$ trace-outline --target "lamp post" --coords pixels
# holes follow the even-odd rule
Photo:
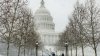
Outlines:
[[[68,44],[69,43],[65,42],[66,52],[66,56],[68,56]]]
[[[38,56],[38,47],[39,43],[37,41],[36,43],[36,56]]]

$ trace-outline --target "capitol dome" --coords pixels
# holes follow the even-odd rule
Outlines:
[[[44,1],[41,1],[41,5],[39,9],[35,12],[35,15],[46,14],[46,15],[50,15],[50,12],[46,9],[44,5]]]
[[[35,15],[42,14],[50,15],[49,11],[44,7],[40,7],[35,13]]]
[[[40,33],[40,31],[45,32],[48,31],[46,32],[50,31],[53,31],[54,33],[55,25],[53,21],[53,19],[49,12],[45,7],[44,5],[44,1],[42,0],[41,3],[41,5],[39,9],[37,9],[37,11],[35,13],[34,18],[37,31],[38,29]]]

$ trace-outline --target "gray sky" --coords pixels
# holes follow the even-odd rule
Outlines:
[[[58,32],[62,32],[65,28],[68,23],[68,16],[70,16],[74,8],[74,6],[77,0],[43,0],[45,1],[45,5],[46,7],[50,12],[54,20],[55,26],[55,30]],[[28,0],[29,4],[28,2],[30,8],[32,9],[33,13],[39,8],[41,0]],[[97,1],[99,5],[100,0],[97,0]],[[80,0],[78,1],[82,2],[85,0]]]

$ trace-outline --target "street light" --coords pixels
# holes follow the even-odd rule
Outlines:
[[[66,56],[68,56],[68,42],[65,42],[66,52]]]
[[[38,47],[39,43],[37,41],[36,43],[36,56],[38,56]]]

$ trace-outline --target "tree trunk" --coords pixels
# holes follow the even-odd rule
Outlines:
[[[19,45],[18,52],[18,56],[20,56],[20,49],[21,47]]]
[[[72,53],[72,45],[71,48],[71,56],[73,56]]]
[[[26,55],[26,51],[24,46],[24,56],[26,56],[25,53]]]
[[[82,43],[82,56],[84,56],[84,48]]]
[[[95,56],[97,56],[97,50],[95,46],[94,48]]]
[[[36,46],[36,56],[38,56],[38,46]]]
[[[77,56],[77,45],[76,47],[76,56]]]
[[[32,56],[32,48],[31,51],[30,55]]]
[[[9,43],[10,44],[8,40],[7,47],[7,56],[9,56],[9,45],[10,47]]]

